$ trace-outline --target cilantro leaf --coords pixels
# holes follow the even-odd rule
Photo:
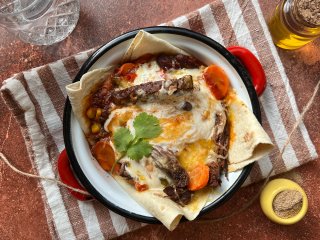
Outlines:
[[[135,129],[135,134],[136,138],[142,138],[147,139],[154,138],[158,137],[161,133],[162,132],[162,128],[160,127],[159,120],[154,116],[146,114],[148,113],[143,112],[138,115],[134,120],[133,125]]]
[[[148,139],[157,137],[161,134],[162,130],[160,126],[159,121],[156,117],[143,112],[137,116],[134,120],[133,125],[135,129],[135,136],[133,136],[128,128],[122,127],[116,130],[114,134],[114,143],[116,150],[123,155],[116,161],[119,161],[122,157],[126,155],[133,160],[138,161],[145,156],[149,156],[152,151],[152,145],[148,141]]]
[[[137,161],[141,159],[145,156],[149,156],[151,154],[152,150],[152,145],[149,143],[143,140],[139,140],[136,144],[130,146],[128,150],[127,151],[127,156],[133,160]]]
[[[120,127],[122,128],[117,129],[115,133],[114,134],[114,140],[115,146],[118,152],[122,153],[126,152],[130,144],[133,140],[134,138],[130,132],[128,128]]]

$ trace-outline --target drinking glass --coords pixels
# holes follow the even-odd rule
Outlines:
[[[4,27],[11,32],[17,35],[22,41],[37,45],[50,45],[61,41],[67,37],[72,32],[76,25],[79,18],[80,5],[79,0],[0,0],[0,26]]]

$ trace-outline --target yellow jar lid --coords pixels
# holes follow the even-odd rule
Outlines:
[[[286,179],[276,179],[269,182],[265,187],[261,193],[260,198],[260,204],[262,209],[264,213],[268,218],[274,222],[281,224],[288,225],[293,224],[301,220],[305,215],[307,211],[308,207],[308,202],[306,194],[304,190],[296,183],[290,180]],[[299,191],[302,195],[302,207],[298,214],[292,217],[288,218],[282,218],[277,215],[276,214],[273,209],[273,201],[277,194],[286,190],[294,190]]]

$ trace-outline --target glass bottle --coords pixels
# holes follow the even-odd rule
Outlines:
[[[282,0],[278,5],[275,10],[268,24],[269,26],[269,30],[272,36],[275,45],[281,48],[288,49],[296,49],[301,47],[310,42],[319,36],[320,36],[320,18],[319,20],[320,12],[320,0]],[[310,4],[313,4],[311,9]],[[310,15],[312,12],[314,16]]]

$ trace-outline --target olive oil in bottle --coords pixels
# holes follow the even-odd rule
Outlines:
[[[272,36],[275,45],[281,48],[288,49],[296,49],[301,47],[310,42],[319,36],[320,36],[320,0],[282,0],[275,10],[272,17],[269,22],[269,30]]]

